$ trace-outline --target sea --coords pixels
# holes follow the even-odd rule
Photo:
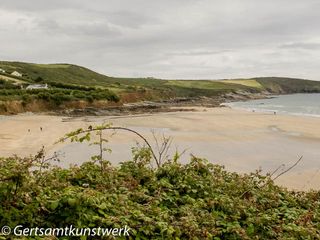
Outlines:
[[[226,105],[230,106],[231,108],[238,109],[242,109],[250,111],[263,112],[271,112],[279,114],[301,115],[315,117],[320,117],[320,93],[315,93],[313,94],[296,94],[284,95],[272,96],[271,98],[265,99],[251,100],[247,101],[227,103]]]

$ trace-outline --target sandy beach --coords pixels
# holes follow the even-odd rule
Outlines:
[[[88,159],[94,152],[95,148],[77,144],[53,144],[64,134],[78,128],[86,128],[90,125],[98,124],[111,121],[114,125],[134,128],[152,141],[152,128],[158,135],[163,134],[173,137],[172,150],[187,150],[181,160],[187,162],[190,153],[198,156],[207,158],[210,162],[225,165],[227,170],[241,172],[249,172],[260,168],[265,172],[271,172],[282,164],[286,164],[284,169],[292,165],[301,155],[304,159],[292,170],[278,179],[276,183],[297,190],[320,189],[320,118],[284,115],[275,115],[268,113],[256,113],[225,108],[197,108],[198,112],[177,112],[115,117],[92,117],[70,118],[54,116],[28,114],[4,117],[0,117],[0,156],[9,156],[15,154],[22,156],[36,153],[44,145],[49,154],[55,151],[63,152],[61,165],[66,167],[70,164],[79,164]],[[130,159],[131,147],[135,145],[136,137],[127,132],[118,132],[111,140],[109,146],[114,152],[106,157],[114,164]]]

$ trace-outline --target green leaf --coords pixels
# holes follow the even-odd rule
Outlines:
[[[246,231],[248,235],[253,235],[255,231],[254,225],[252,224],[251,224],[247,227],[247,231]]]
[[[52,201],[49,206],[50,211],[51,210],[55,210],[59,205],[59,200],[55,200],[57,201]]]

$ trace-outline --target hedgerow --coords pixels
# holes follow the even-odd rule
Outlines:
[[[133,148],[132,160],[123,162],[118,166],[113,166],[100,155],[93,157],[93,161],[89,161],[79,166],[73,166],[67,169],[60,168],[50,164],[44,156],[44,151],[40,151],[36,156],[25,158],[13,157],[0,159],[0,226],[6,225],[12,228],[18,224],[27,227],[64,227],[70,225],[77,227],[105,227],[103,228],[130,226],[130,239],[320,239],[320,195],[319,191],[295,192],[275,185],[270,177],[262,175],[259,171],[248,174],[239,174],[227,171],[221,166],[210,163],[206,160],[192,156],[189,162],[185,164],[178,162],[179,155],[169,158],[159,166],[153,168],[150,164],[153,160],[149,148]],[[90,140],[90,136],[86,134],[82,137],[72,139],[79,141]],[[77,131],[67,137],[74,137],[82,131]]]
[[[55,88],[47,90],[43,90],[37,89],[31,90],[13,89],[15,88],[7,89],[2,89],[0,84],[0,100],[21,100],[25,101],[26,97],[28,99],[27,103],[37,99],[44,100],[48,102],[51,102],[58,106],[65,102],[76,100],[87,100],[91,102],[94,100],[105,100],[113,102],[118,102],[121,98],[111,91],[107,89],[99,89],[89,88],[85,90],[69,89],[61,89]]]

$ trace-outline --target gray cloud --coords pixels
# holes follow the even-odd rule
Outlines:
[[[228,49],[224,50],[218,50],[214,51],[206,50],[199,50],[187,51],[183,51],[175,52],[175,51],[167,53],[170,56],[195,56],[210,55],[214,55],[223,53],[232,52],[232,50],[227,50]]]
[[[287,43],[280,46],[280,48],[287,49],[295,49],[312,50],[319,50],[320,48],[320,41],[318,42],[301,42]]]
[[[0,0],[0,59],[40,62],[68,62],[83,65],[108,75],[121,76],[152,76],[162,78],[192,78],[207,79],[262,76],[284,76],[310,78],[320,80],[320,29],[317,25],[320,21],[320,2],[316,0],[301,1],[297,0],[172,0],[155,1],[145,0],[94,0],[90,1],[78,0],[58,0],[54,1],[32,0],[27,1],[9,0]]]
[[[39,30],[43,32],[47,32],[49,34],[60,35],[64,35],[72,37],[97,38],[95,37],[102,38],[121,35],[121,33],[118,29],[107,22],[92,21],[90,22],[85,21],[81,22],[76,22],[71,24],[67,23],[60,23],[54,20],[50,19],[44,19],[37,22],[35,30]]]

